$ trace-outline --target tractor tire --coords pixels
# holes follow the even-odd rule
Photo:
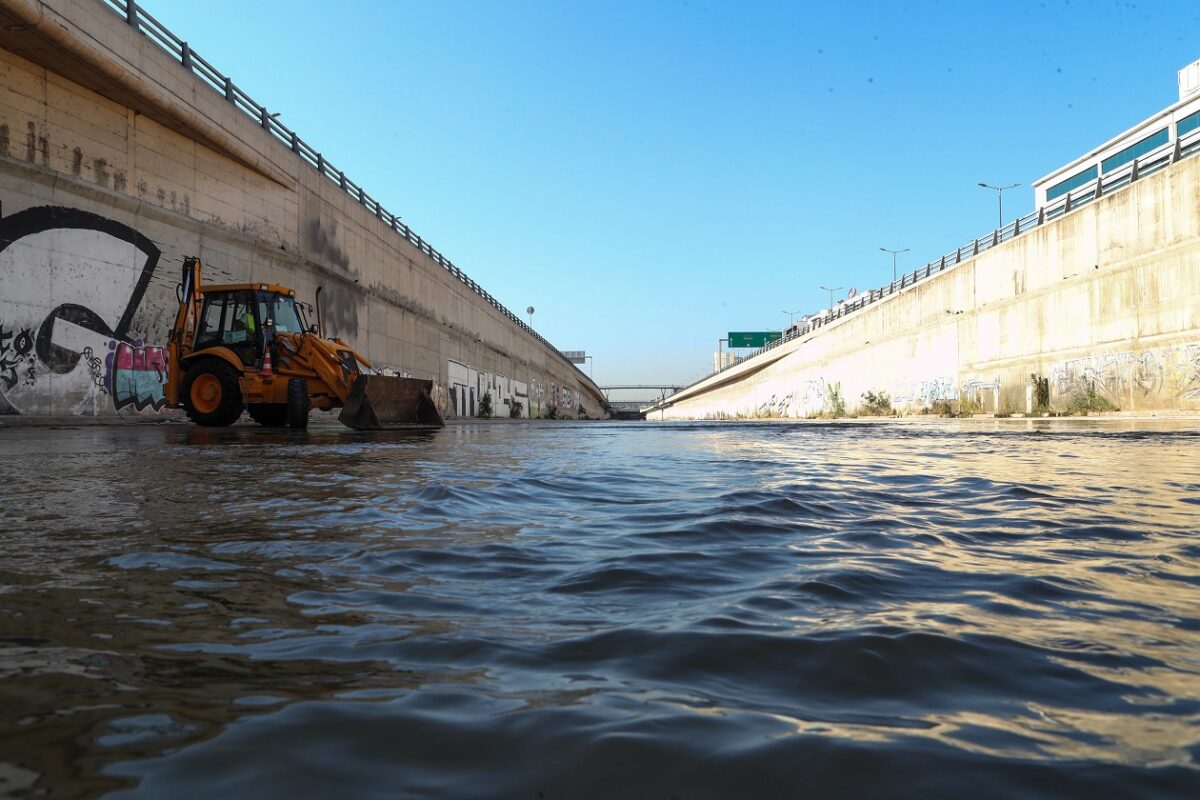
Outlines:
[[[283,427],[287,425],[288,419],[287,413],[288,405],[280,403],[254,403],[247,405],[246,410],[250,417],[257,423],[265,427]]]
[[[306,429],[308,425],[310,406],[310,400],[308,392],[308,381],[302,378],[291,378],[288,382],[287,393],[286,416],[288,426],[294,429],[301,430]]]
[[[190,366],[182,383],[182,401],[187,416],[196,424],[208,427],[224,427],[232,424],[240,417],[245,406],[239,382],[240,372],[226,362],[215,358],[204,358]]]

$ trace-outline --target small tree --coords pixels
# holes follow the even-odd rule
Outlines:
[[[477,416],[480,418],[490,418],[492,415],[492,400],[490,392],[486,392],[481,396]]]
[[[1039,412],[1048,411],[1050,404],[1050,398],[1049,379],[1042,377],[1035,373],[1031,373],[1030,379],[1034,389],[1034,410]]]
[[[826,403],[829,415],[834,418],[841,418],[846,416],[846,405],[841,393],[841,382],[826,384]]]
[[[523,405],[520,401],[512,400],[510,404],[509,413],[509,418],[521,418],[523,410]]]

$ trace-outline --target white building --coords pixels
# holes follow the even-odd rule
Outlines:
[[[1184,150],[1200,146],[1200,59],[1178,71],[1179,98],[1177,102],[1077,159],[1034,182],[1035,206],[1040,209],[1053,204],[1068,193],[1094,184],[1097,180],[1131,168],[1134,161],[1149,161],[1174,152],[1177,148]]]

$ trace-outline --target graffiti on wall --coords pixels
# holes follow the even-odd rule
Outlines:
[[[950,401],[959,399],[959,393],[954,384],[954,378],[943,376],[940,376],[914,383],[906,382],[893,387],[892,400],[896,403],[919,403],[928,404],[942,400]]]
[[[154,273],[161,252],[148,238],[127,226],[98,215],[71,208],[46,206],[28,209],[0,219],[0,413],[41,414],[93,414],[130,407],[161,409],[166,357],[165,351],[130,339],[132,321]]]
[[[1121,352],[1058,362],[1051,366],[1050,379],[1053,394],[1061,399],[1093,391],[1116,405],[1154,400],[1164,396],[1193,401],[1200,400],[1200,342],[1133,352]]]
[[[165,403],[165,385],[167,377],[167,351],[163,347],[146,346],[139,341],[132,344],[121,342],[110,342],[111,352],[106,360],[105,387],[112,397],[114,406],[118,410],[131,406],[139,412],[149,407],[159,411]]]
[[[453,360],[448,360],[447,406],[451,414],[462,417],[473,417],[478,415],[483,394],[491,394],[492,416],[509,417],[514,403],[520,403],[520,417],[530,417],[530,410],[527,384],[509,377],[477,370],[470,366]]]
[[[541,378],[535,376],[532,378],[529,389],[529,399],[530,401],[528,413],[529,416],[540,416],[545,410],[546,391],[544,383]]]

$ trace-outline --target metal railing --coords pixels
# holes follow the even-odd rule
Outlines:
[[[401,220],[399,216],[388,211],[359,184],[349,178],[326,159],[323,154],[278,120],[278,113],[269,113],[266,107],[256,102],[227,75],[223,74],[193,50],[188,42],[181,39],[143,9],[136,0],[98,0],[118,14],[135,30],[145,35],[228,101],[317,170],[320,175],[337,185],[385,225],[404,238],[520,328],[555,353],[586,379],[586,374],[568,360],[560,351],[508,309]]]
[[[1162,169],[1184,158],[1200,153],[1200,130],[1195,130],[1134,160],[1127,165],[1097,178],[1047,205],[962,246],[880,288],[862,293],[819,316],[806,319],[801,325],[789,327],[784,336],[746,355],[735,357],[719,369],[690,384],[686,389],[784,344],[809,334],[821,327],[973,258],[983,252],[1011,240],[1067,213]]]

